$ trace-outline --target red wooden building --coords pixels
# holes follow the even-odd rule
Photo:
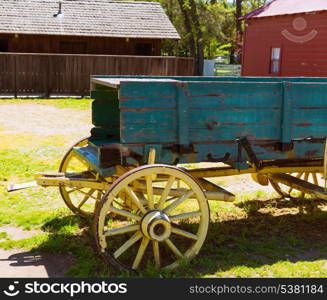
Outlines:
[[[243,17],[245,21],[245,30],[243,54],[242,71],[242,76],[284,76],[327,77],[327,0],[274,0],[266,5],[250,13]]]

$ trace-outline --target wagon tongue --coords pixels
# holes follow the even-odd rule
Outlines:
[[[31,181],[33,182],[29,182],[20,184],[15,184],[9,185],[7,186],[7,190],[8,192],[12,192],[20,190],[29,188],[38,186],[37,182],[35,181]]]
[[[12,184],[7,186],[7,190],[8,192],[12,192],[24,189],[26,189],[42,185],[38,181],[39,178],[44,176],[51,177],[49,178],[64,176],[64,173],[50,172],[46,173],[39,173],[35,175],[35,181],[18,184]]]

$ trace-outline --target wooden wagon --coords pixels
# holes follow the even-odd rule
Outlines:
[[[118,268],[136,270],[144,267],[150,262],[158,268],[173,268],[197,255],[206,238],[209,225],[209,211],[208,200],[225,201],[234,201],[235,195],[209,181],[213,177],[252,174],[253,179],[261,185],[272,185],[282,197],[303,197],[309,195],[327,200],[326,179],[327,79],[315,78],[218,78],[194,77],[136,77],[94,76],[91,80],[92,114],[93,127],[91,136],[76,143],[66,154],[57,174],[38,174],[35,181],[42,186],[58,186],[65,202],[72,211],[83,216],[93,214],[96,242],[100,251],[108,261]],[[210,168],[200,168],[198,162],[218,163]],[[23,187],[18,185],[10,189],[15,190]]]

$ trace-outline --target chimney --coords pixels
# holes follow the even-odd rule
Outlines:
[[[59,0],[59,8],[57,13],[52,16],[56,17],[63,15],[62,14],[62,0]]]

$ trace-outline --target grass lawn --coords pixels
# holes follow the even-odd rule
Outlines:
[[[34,188],[8,194],[5,188],[8,183],[31,181],[35,173],[45,171],[56,171],[64,154],[73,143],[88,134],[87,128],[90,124],[90,100],[61,99],[59,100],[0,100],[0,112],[3,117],[0,121],[0,247],[5,249],[20,248],[41,252],[70,253],[75,257],[75,265],[68,270],[67,276],[78,277],[138,276],[143,277],[327,277],[327,203],[319,200],[295,200],[289,201],[278,199],[275,193],[262,190],[238,193],[236,203],[210,202],[211,212],[211,222],[207,239],[199,255],[190,263],[173,272],[159,272],[149,269],[138,275],[118,273],[108,265],[104,264],[95,250],[91,227],[91,219],[84,220],[74,215],[65,207],[57,188]],[[20,227],[26,230],[38,230],[38,234],[24,239],[12,240],[1,227],[6,225]],[[226,189],[230,185],[237,184],[237,179],[223,180],[222,184]],[[19,115],[19,111],[26,112],[24,119]]]

